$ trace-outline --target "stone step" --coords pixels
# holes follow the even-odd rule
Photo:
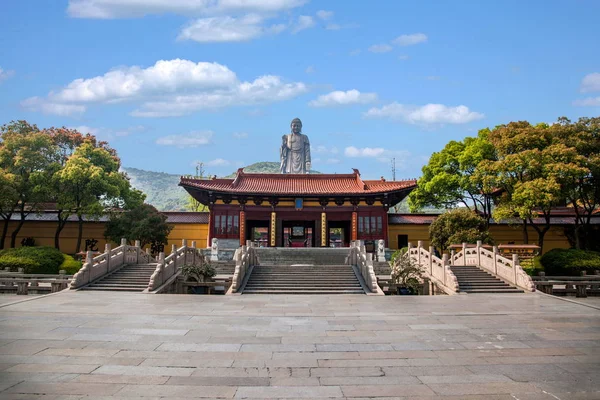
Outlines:
[[[319,284],[310,284],[312,283],[304,284],[282,283],[248,283],[245,288],[251,288],[274,287],[290,287],[301,288],[299,287],[308,288],[315,288],[315,290],[319,288],[336,287],[348,287],[361,288],[360,284],[358,283],[333,284],[329,283]]]
[[[93,287],[119,287],[138,288],[145,288],[149,285],[147,284],[136,284],[122,283],[118,284],[106,283],[95,283],[88,286]]]
[[[461,292],[468,293],[474,293],[472,294],[481,293],[524,293],[524,291],[520,289],[512,288],[509,288],[505,289],[473,289],[461,290]]]
[[[87,290],[108,291],[112,291],[131,292],[142,292],[146,288],[142,289],[123,287],[94,287],[88,286],[81,289],[83,290]]]
[[[364,295],[364,291],[362,289],[358,290],[323,290],[316,292],[308,291],[300,289],[286,289],[282,290],[276,289],[253,289],[248,291],[244,290],[244,294],[264,294],[303,295],[327,295],[336,294],[334,295],[343,294]]]

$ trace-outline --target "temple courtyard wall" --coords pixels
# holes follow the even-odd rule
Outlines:
[[[180,246],[182,238],[190,241],[196,241],[198,247],[207,248],[208,228],[208,222],[172,222],[173,228],[169,236],[169,243],[165,248],[168,253],[172,244]],[[23,239],[31,237],[35,239],[35,244],[39,246],[54,246],[54,238],[56,227],[56,221],[47,221],[32,220],[26,221],[18,235],[16,243],[19,247]],[[409,242],[415,244],[419,241],[423,241],[424,246],[429,246],[429,224],[394,224],[390,223],[388,228],[389,238],[388,248],[398,249],[398,235],[406,235]],[[503,224],[491,224],[490,233],[497,244],[523,244],[522,228]],[[96,246],[102,251],[107,242],[104,237],[105,221],[90,222],[84,222],[83,228],[82,251],[84,248],[86,239],[93,239],[98,241]],[[569,243],[564,234],[564,226],[554,225],[546,234],[544,244],[544,252],[557,248],[570,248]],[[74,253],[78,232],[78,223],[73,221],[68,223],[61,233],[60,240],[61,250],[66,253]],[[10,221],[8,230],[9,234],[5,241],[5,248],[10,247],[10,234],[17,225],[17,221]],[[528,226],[529,244],[537,243],[537,232],[532,228]],[[181,215],[187,213],[177,213]]]
[[[0,305],[0,399],[47,399],[80,400],[185,398],[256,399],[347,399],[478,400],[572,400],[600,398],[600,313],[599,309],[540,294],[490,294],[454,296],[372,296],[356,295],[316,296],[254,295],[232,296],[156,295],[130,293],[69,291]]]

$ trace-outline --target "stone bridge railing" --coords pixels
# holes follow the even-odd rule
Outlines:
[[[251,241],[247,241],[247,244],[237,249],[234,254],[235,265],[235,269],[230,288],[227,294],[237,293],[247,279],[248,275],[250,272],[251,267],[258,264],[258,257],[257,259],[255,244]]]
[[[70,289],[78,289],[120,268],[125,264],[145,264],[157,262],[149,253],[148,249],[145,253],[141,248],[140,241],[136,241],[133,246],[127,245],[127,240],[122,238],[120,246],[112,249],[110,244],[106,244],[104,252],[94,257],[92,251],[86,252],[86,258],[81,269],[74,275],[70,285]]]
[[[457,253],[452,252],[450,258],[451,265],[476,265],[508,283],[525,290],[531,292],[535,291],[535,284],[532,279],[523,269],[520,264],[518,255],[513,254],[511,259],[505,257],[499,254],[497,246],[494,246],[491,251],[484,248],[481,241],[478,241],[476,247],[469,247],[464,242],[462,250]]]
[[[159,253],[157,266],[150,279],[149,285],[145,292],[160,292],[162,287],[167,286],[175,280],[180,271],[182,266],[186,264],[196,264],[201,257],[205,257],[200,250],[196,248],[196,242],[192,240],[191,247],[187,245],[187,240],[183,239],[181,248],[176,248],[176,245],[172,245],[171,253],[166,258],[164,252]]]
[[[364,241],[357,240],[350,243],[349,255],[347,259],[347,264],[356,266],[368,290],[373,294],[384,295],[384,294],[378,284],[373,265],[373,253],[367,253],[365,248]]]
[[[422,241],[419,241],[417,247],[413,247],[411,243],[408,244],[409,249],[408,250],[410,256],[416,263],[422,267],[422,270],[429,279],[440,289],[450,295],[455,294],[459,291],[459,287],[457,279],[450,268],[448,255],[444,254],[442,258],[437,257],[431,245],[427,251],[422,245]]]

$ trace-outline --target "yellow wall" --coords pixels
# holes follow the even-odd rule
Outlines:
[[[429,238],[429,225],[398,224],[400,225],[389,225],[389,247],[396,250],[398,247],[397,235],[401,234],[408,235],[408,240],[411,244],[416,246],[419,240],[423,240],[423,246],[427,247],[430,245]],[[507,225],[490,225],[490,233],[496,244],[507,244],[512,241],[515,244],[523,244],[522,227],[514,227]],[[563,227],[559,226],[554,226],[545,234],[543,254],[555,248],[570,248],[569,243],[563,233]],[[538,234],[532,227],[528,227],[529,239],[529,244],[537,244],[538,240]]]
[[[168,246],[165,246],[166,253],[170,253],[171,244],[181,247],[182,239],[187,239],[190,246],[192,241],[196,241],[199,248],[207,248],[208,224],[173,224],[174,227],[169,236]],[[26,221],[19,233],[17,237],[16,246],[20,248],[22,239],[29,237],[34,237],[36,246],[50,246],[54,247],[54,238],[57,222]],[[105,226],[103,222],[84,222],[83,233],[81,246],[81,250],[84,251],[86,239],[94,239],[98,240],[97,248],[102,252],[107,241],[104,237]],[[76,242],[78,235],[78,223],[69,221],[62,231],[60,237],[60,248],[64,253],[71,254],[75,253]],[[5,243],[5,248],[10,247],[10,235],[16,227],[18,223],[11,221],[9,224],[8,233]],[[113,248],[118,244],[112,243]]]
[[[199,248],[209,247],[207,242],[208,234],[208,224],[198,224],[180,223],[175,225],[169,236],[168,244],[165,248],[166,254],[170,252],[171,245],[175,244],[179,248],[183,239],[187,239],[190,246],[192,241],[196,241]],[[22,228],[17,238],[17,247],[20,247],[21,240],[26,237],[34,237],[36,245],[54,246],[54,235],[56,227],[56,222],[27,221]],[[389,248],[398,249],[397,235],[408,235],[408,241],[415,246],[420,239],[425,247],[429,246],[429,225],[405,224],[389,225]],[[523,244],[521,228],[507,225],[490,225],[490,232],[496,244],[507,244],[511,242],[518,244]],[[104,238],[104,222],[85,222],[83,232],[82,251],[85,245],[85,239],[94,239],[98,240],[97,248],[102,251],[106,242]],[[78,224],[70,221],[61,232],[60,241],[61,250],[66,253],[74,254],[78,231]],[[555,248],[569,248],[569,244],[563,233],[563,227],[555,226],[546,234],[544,242],[544,253]],[[16,226],[16,222],[10,222],[5,244],[5,248],[10,247],[10,235]],[[537,244],[537,233],[531,226],[529,230],[529,244]]]
[[[405,224],[391,225],[390,223],[388,230],[389,235],[388,236],[388,247],[392,249],[398,249],[398,235],[408,235],[408,242],[415,246],[416,246],[418,241],[423,241],[423,246],[427,247],[430,245],[429,238],[429,225]]]

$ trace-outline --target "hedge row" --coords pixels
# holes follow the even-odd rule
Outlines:
[[[9,268],[12,272],[17,272],[19,268],[23,268],[25,273],[34,274],[58,274],[59,270],[64,269],[69,275],[77,272],[81,268],[81,263],[75,260],[70,256],[65,255],[58,250],[52,247],[22,247],[20,248],[13,248],[0,251],[0,269]]]
[[[576,249],[553,249],[542,256],[540,261],[547,276],[573,275],[571,276],[580,275],[581,271],[586,271],[590,274],[596,270],[600,270],[600,252],[589,251]]]

